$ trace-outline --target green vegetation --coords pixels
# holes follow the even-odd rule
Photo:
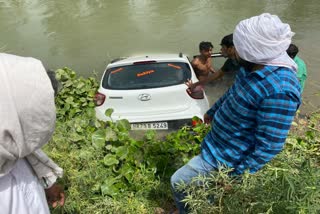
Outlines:
[[[56,208],[52,213],[161,213],[162,209],[168,210],[172,209],[173,204],[169,181],[173,172],[187,162],[190,158],[199,153],[200,142],[210,128],[202,124],[194,128],[185,127],[173,133],[168,134],[164,139],[159,139],[154,131],[147,132],[142,139],[136,139],[131,136],[130,127],[128,121],[106,122],[98,121],[95,117],[93,97],[98,85],[97,81],[93,78],[77,78],[75,72],[67,68],[56,70],[56,75],[62,85],[62,89],[56,98],[57,114],[56,131],[50,143],[46,147],[44,151],[64,169],[64,177],[59,182],[64,185],[67,196],[66,205],[62,208]],[[195,213],[315,213],[320,211],[319,158],[319,114],[315,113],[307,120],[298,120],[287,142],[285,150],[263,169],[254,175],[245,174],[241,179],[227,177],[228,169],[222,169],[207,178],[196,178],[202,181],[203,185],[199,186],[192,185],[188,187],[182,186],[188,194],[186,201]],[[111,108],[105,114],[110,116],[112,112]]]
[[[315,128],[316,124],[319,124],[319,114],[315,114],[310,119],[308,130],[305,135],[298,136],[294,135],[289,136],[286,143],[286,147],[272,162],[268,164],[261,170],[255,174],[246,174],[238,178],[231,178],[227,176],[229,169],[223,169],[219,172],[215,172],[207,178],[200,177],[196,178],[194,182],[201,182],[201,186],[190,185],[190,186],[181,185],[180,189],[185,189],[188,194],[186,201],[192,209],[194,213],[289,213],[319,213],[320,209],[320,167],[319,162],[320,148],[319,125]],[[209,200],[211,196],[214,196],[214,204]],[[291,134],[295,134],[292,130]]]

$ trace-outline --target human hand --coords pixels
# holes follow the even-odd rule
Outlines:
[[[55,183],[50,188],[46,189],[45,188],[45,192],[48,204],[52,206],[54,208],[58,206],[63,206],[65,202],[65,195],[62,187],[59,185]]]
[[[213,116],[211,116],[206,113],[204,116],[204,123],[209,124],[210,124],[213,118],[211,117]]]
[[[190,93],[195,89],[196,85],[196,84],[193,83],[192,80],[188,79],[187,82],[184,83],[187,85],[188,89],[187,88],[188,93]]]

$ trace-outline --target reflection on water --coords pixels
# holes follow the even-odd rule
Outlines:
[[[222,37],[232,32],[235,26],[240,20],[264,12],[268,12],[279,15],[282,20],[289,23],[296,34],[293,41],[300,47],[300,55],[305,61],[308,67],[309,76],[304,94],[305,109],[314,110],[320,106],[320,100],[316,94],[320,91],[320,75],[316,74],[320,64],[319,54],[320,36],[320,7],[317,0],[249,0],[245,1],[231,0],[203,0],[195,1],[189,0],[179,1],[163,0],[159,1],[145,0],[130,0],[124,1],[111,0],[107,1],[103,0],[12,0],[8,1],[0,1],[0,24],[1,30],[0,51],[36,57],[42,60],[46,66],[52,69],[67,66],[86,76],[92,75],[94,70],[100,75],[108,62],[116,57],[150,52],[154,53],[161,52],[185,53],[191,56],[197,54],[199,41],[211,41],[215,46],[214,51],[219,52],[219,44]],[[212,102],[226,90],[227,80],[206,87]],[[222,64],[224,59],[219,59],[214,63],[218,69]]]

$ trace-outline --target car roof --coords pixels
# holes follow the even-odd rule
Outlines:
[[[133,56],[123,58],[119,58],[111,61],[111,63],[107,66],[108,68],[113,67],[121,66],[126,65],[130,65],[136,62],[149,61],[155,61],[160,62],[165,61],[184,62],[189,62],[187,56],[181,53],[180,54],[176,53],[178,54],[149,54]]]

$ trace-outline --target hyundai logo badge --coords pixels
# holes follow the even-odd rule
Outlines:
[[[138,99],[142,101],[146,101],[151,100],[151,95],[147,94],[140,94],[138,97]]]

